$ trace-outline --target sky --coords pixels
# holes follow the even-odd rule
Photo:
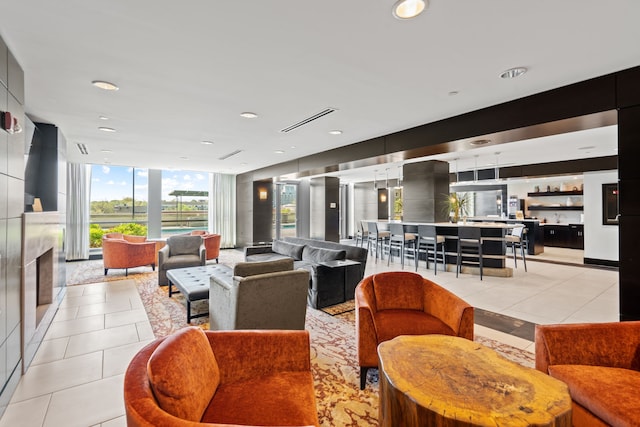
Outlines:
[[[133,181],[135,176],[135,199],[148,201],[148,170],[136,168],[134,176],[132,167],[106,165],[92,165],[91,184],[91,201],[100,201],[118,200],[132,196]],[[162,170],[162,200],[174,200],[174,196],[168,196],[172,191],[177,190],[208,191],[208,174],[203,172],[176,170]],[[184,197],[183,201],[191,200]]]

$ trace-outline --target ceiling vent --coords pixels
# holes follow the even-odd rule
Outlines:
[[[228,159],[228,158],[238,154],[242,152],[244,150],[237,150],[220,157],[219,156],[219,160],[224,160]]]
[[[286,133],[296,129],[309,123],[320,118],[336,111],[337,110],[332,108],[328,108],[324,110],[304,119],[285,128],[280,131],[281,132]]]
[[[88,150],[85,144],[81,143],[76,143],[77,147],[81,154],[86,155],[88,155]]]

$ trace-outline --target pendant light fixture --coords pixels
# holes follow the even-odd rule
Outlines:
[[[474,182],[477,182],[478,180],[478,168],[477,164],[478,160],[478,155],[475,155],[475,159],[474,176]]]

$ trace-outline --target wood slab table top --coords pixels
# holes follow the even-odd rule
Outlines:
[[[380,374],[380,397],[379,416],[380,426],[401,426],[405,427],[422,426],[571,426],[571,401],[567,385],[541,372],[506,359],[493,350],[478,343],[457,337],[438,335],[421,336],[401,336],[382,343],[378,347]]]

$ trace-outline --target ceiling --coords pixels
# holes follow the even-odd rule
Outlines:
[[[640,3],[636,0],[611,0],[606,3],[580,0],[543,0],[532,2],[505,0],[432,0],[426,12],[413,20],[399,21],[390,14],[394,0],[315,1],[283,0],[216,1],[114,0],[103,2],[88,0],[0,0],[0,34],[25,70],[26,112],[33,121],[56,124],[68,140],[68,161],[165,169],[170,168],[237,174],[365,140],[630,67],[640,65]],[[435,157],[466,167],[530,163],[615,154],[615,125],[605,128],[545,138],[549,148],[525,142],[482,147],[469,152],[442,154]],[[335,111],[287,133],[280,130],[329,108]],[[515,66],[525,66],[529,72],[515,79],[499,79],[500,72]],[[352,172],[373,178],[372,169],[392,175],[398,164]],[[96,79],[118,84],[119,91],[109,92],[90,85]],[[239,114],[250,110],[259,116],[248,120]],[[88,155],[81,155],[77,143],[86,144]],[[109,133],[98,130],[102,125],[117,130]],[[330,130],[342,130],[341,135],[329,135]],[[236,155],[219,159],[240,149]]]

